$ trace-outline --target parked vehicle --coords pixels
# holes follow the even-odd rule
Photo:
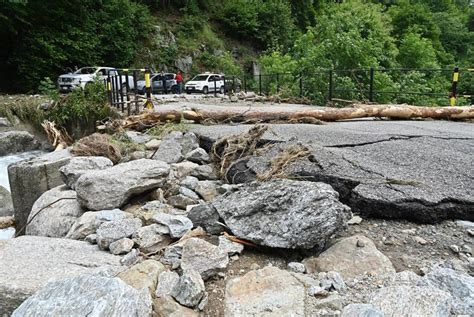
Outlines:
[[[166,73],[162,74],[158,73],[156,74],[152,74],[150,78],[151,82],[152,93],[164,93],[165,91],[163,87],[163,76],[165,77],[166,92],[170,92],[174,94],[178,92],[178,88],[176,78],[176,74],[172,73]],[[137,83],[137,92],[141,94],[146,94],[146,85],[145,80],[138,80]]]
[[[108,75],[113,76],[117,76],[118,72],[115,68],[109,67],[84,67],[79,69],[72,73],[63,74],[59,76],[58,81],[58,87],[61,92],[69,92],[75,89],[85,89],[85,87],[96,79],[102,80],[106,79]],[[133,90],[134,88],[133,76],[128,76],[122,75],[122,89],[125,88],[127,79],[128,79],[130,90]]]
[[[196,93],[198,92],[206,94],[210,92],[218,92],[222,94],[225,92],[224,76],[219,74],[203,73],[205,74],[200,74],[196,76],[189,81],[185,85],[185,89],[186,93]]]

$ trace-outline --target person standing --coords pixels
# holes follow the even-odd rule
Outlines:
[[[175,78],[176,78],[178,91],[178,94],[182,94],[181,93],[183,78],[180,71],[178,71]]]

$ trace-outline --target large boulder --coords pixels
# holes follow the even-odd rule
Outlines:
[[[317,257],[313,257],[307,258],[304,262],[306,268],[309,273],[335,271],[339,272],[345,280],[349,280],[361,274],[368,273],[380,275],[394,273],[395,270],[389,258],[377,250],[373,242],[364,236],[355,235],[351,237],[345,238],[337,242],[323,252]]]
[[[10,216],[14,214],[12,200],[10,192],[5,188],[2,186],[0,186],[0,217]]]
[[[67,187],[63,185],[52,189],[40,196],[33,206],[28,219],[28,224],[26,228],[26,234],[35,236],[60,237],[65,237],[75,222],[77,218],[81,216],[84,212],[76,199],[76,192],[67,188]]]
[[[199,147],[198,139],[194,133],[183,133],[179,131],[173,131],[164,137],[158,149],[152,159],[163,161],[169,163],[177,163],[183,160],[184,156],[188,153]]]
[[[305,316],[305,300],[306,290],[303,284],[289,272],[272,267],[266,267],[263,269],[249,272],[243,276],[229,280],[226,285],[225,296],[225,316],[231,317],[246,316],[250,317],[265,316]]]
[[[68,150],[59,150],[26,161],[22,161],[12,164],[8,168],[9,179],[14,211],[15,221],[17,230],[24,228],[33,205],[38,198],[45,192],[63,184],[59,171],[59,168],[68,163],[72,157]],[[24,233],[19,231],[18,234]]]
[[[50,282],[29,298],[16,309],[12,315],[13,317],[40,316],[100,316],[104,317],[111,316],[151,316],[152,310],[152,301],[149,295],[130,286],[118,278],[98,276],[83,275]]]
[[[41,148],[41,143],[30,133],[26,131],[9,131],[5,132],[0,132],[0,156],[4,156],[10,154],[35,150]]]
[[[113,162],[109,159],[105,157],[74,157],[68,164],[60,168],[59,171],[64,182],[70,189],[75,189],[75,185],[77,181],[81,176],[87,172],[95,170],[102,170],[113,166]]]
[[[252,241],[257,244],[271,247],[295,249],[299,248],[308,249],[315,247],[321,249],[331,237],[344,229],[351,216],[350,208],[338,201],[338,193],[328,184],[284,179],[279,179],[262,183],[256,182],[243,185],[238,191],[228,193],[216,199],[213,204],[220,216],[232,232],[237,237]]]
[[[99,251],[97,247],[86,242],[66,239],[31,236],[22,236],[17,238],[0,242],[0,315],[9,315],[27,298],[50,281],[83,274],[110,273],[114,274],[121,270],[120,257],[106,252]]]
[[[146,159],[142,159],[117,165],[107,169],[90,172],[82,175],[76,183],[76,189],[79,202],[85,207],[91,210],[97,210],[118,208],[122,206],[133,196],[163,185],[169,172],[169,165],[160,161]]]

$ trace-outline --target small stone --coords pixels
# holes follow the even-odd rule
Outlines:
[[[116,255],[125,254],[129,252],[130,252],[134,245],[134,241],[132,240],[127,238],[123,238],[114,242],[109,245],[109,249],[112,254]]]
[[[329,293],[328,291],[323,288],[319,286],[311,286],[308,290],[308,295],[313,296],[324,297],[328,295]]]
[[[472,254],[472,249],[469,245],[465,244],[463,246],[462,244],[461,250],[462,252]]]
[[[192,310],[179,304],[170,296],[163,296],[154,300],[154,316],[159,317],[198,317],[198,314]]]
[[[201,204],[191,208],[187,216],[192,222],[195,227],[199,226],[203,228],[207,232],[211,234],[219,234],[223,229],[222,225],[219,222],[219,215],[215,209],[211,204]]]
[[[188,307],[196,307],[201,301],[205,294],[205,287],[204,282],[201,276],[198,272],[191,269],[183,270],[183,275],[180,277],[178,282],[173,289],[171,295],[181,304]]]
[[[184,242],[181,260],[181,268],[184,270],[191,269],[199,272],[204,280],[206,280],[215,275],[226,268],[229,262],[229,259],[227,253],[218,247],[203,240],[198,238],[190,238]]]
[[[427,241],[421,237],[417,236],[416,236],[412,238],[414,239],[414,241],[422,245],[426,245],[427,243]]]
[[[357,247],[361,247],[361,248],[365,247],[365,245],[364,241],[360,240],[357,240],[357,245],[356,243]]]
[[[145,148],[148,150],[155,150],[159,148],[161,143],[161,140],[155,139],[153,139],[145,143]]]
[[[191,176],[186,176],[181,182],[180,184],[194,191],[194,190],[198,184],[199,180],[195,177]]]
[[[328,291],[342,291],[346,289],[346,285],[342,276],[337,272],[333,271],[328,271],[330,272],[322,272],[318,274],[318,279],[320,280],[320,284],[322,288],[326,289]]]
[[[200,180],[217,180],[218,178],[217,174],[215,173],[214,169],[211,165],[207,164],[209,165],[201,165],[192,170],[192,171],[190,175],[195,177],[199,179]]]
[[[97,234],[89,234],[91,235],[87,235],[84,240],[89,243],[92,244],[96,244],[97,242]]]
[[[157,288],[155,293],[156,297],[162,297],[167,295],[171,295],[172,291],[179,281],[179,276],[176,272],[170,271],[164,271],[159,275]]]
[[[361,223],[363,219],[359,216],[355,216],[351,218],[347,223],[349,225],[356,225]]]
[[[257,270],[261,268],[259,264],[255,263],[252,263],[249,268],[251,270]]]
[[[467,232],[470,236],[474,236],[474,229],[468,229]]]
[[[342,310],[342,297],[336,294],[332,294],[324,298],[318,299],[316,303],[315,304],[315,308],[320,309],[338,310]]]
[[[190,230],[193,228],[193,224],[191,220],[184,216],[176,215],[172,215],[164,213],[157,213],[152,216],[152,221],[158,224],[164,225],[168,227],[170,236],[175,239],[180,238]]]
[[[169,234],[169,228],[163,225],[157,224],[151,224],[153,225],[145,226],[140,228],[135,232],[133,236],[133,240],[139,247],[140,251],[146,254],[151,253],[155,253],[162,249],[171,243],[173,241],[166,235]]]
[[[186,187],[181,186],[179,189],[179,193],[183,195],[196,201],[198,201],[200,199],[198,195],[192,190]]]
[[[132,234],[140,228],[142,224],[141,220],[134,218],[124,218],[126,219],[117,220],[103,223],[97,230],[97,242],[100,248],[104,250],[108,249],[110,244],[114,242],[123,238],[128,238],[132,236]]]
[[[218,183],[215,181],[200,181],[196,187],[195,190],[206,202],[209,202],[215,199],[219,194],[218,187]]]
[[[300,273],[302,274],[306,272],[306,269],[303,263],[297,262],[292,262],[288,263],[288,269],[296,273]]]
[[[460,249],[459,250],[459,246],[452,244],[454,245],[450,245],[449,247],[453,253],[457,253],[455,254],[459,253]]]
[[[185,155],[185,159],[192,162],[199,164],[205,164],[210,162],[210,157],[208,153],[203,149],[202,148],[199,148],[195,149]]]
[[[198,200],[190,198],[181,194],[179,194],[167,198],[167,203],[173,206],[174,207],[185,210],[188,205],[193,205],[197,204]]]
[[[230,255],[236,254],[240,254],[243,251],[244,247],[242,244],[229,240],[227,237],[223,236],[219,236],[219,247]]]
[[[176,269],[180,266],[181,262],[182,252],[184,241],[173,244],[165,248],[164,253],[160,260],[163,264],[171,266],[172,269]]]
[[[130,252],[120,259],[120,264],[124,265],[125,266],[130,266],[138,262],[140,252],[137,250],[139,249],[132,249]]]

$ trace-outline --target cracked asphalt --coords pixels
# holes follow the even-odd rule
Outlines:
[[[340,192],[342,200],[355,211],[365,215],[386,218],[401,218],[430,223],[452,218],[474,220],[474,125],[470,123],[442,121],[396,121],[374,120],[355,120],[321,125],[297,124],[269,124],[270,129],[264,134],[265,139],[283,142],[288,141],[298,141],[307,146],[318,163],[300,168],[307,176],[312,174],[312,179],[328,182]],[[249,129],[250,125],[222,125],[204,126],[192,125],[191,130],[202,136],[213,139],[228,135],[241,133]]]

